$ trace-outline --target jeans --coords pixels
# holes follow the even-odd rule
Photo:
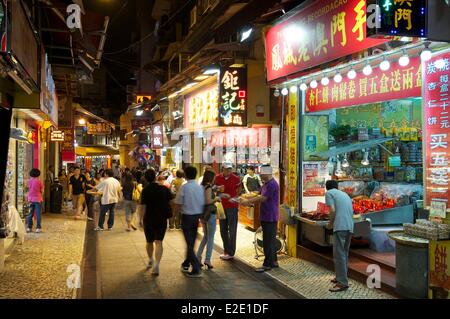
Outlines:
[[[99,227],[103,229],[106,214],[109,210],[108,227],[110,229],[113,227],[114,223],[114,210],[116,203],[112,203],[112,204],[101,205],[100,210],[100,214],[98,226]]]
[[[87,195],[85,196],[87,208],[88,214],[87,212],[87,217],[92,218],[94,218],[94,210],[93,206],[94,202],[94,196],[90,195]]]
[[[182,227],[187,246],[187,253],[186,260],[182,264],[183,267],[187,267],[192,266],[192,272],[196,273],[200,271],[200,263],[195,254],[194,249],[195,241],[197,236],[198,222],[202,214],[194,215],[190,215],[182,214]]]
[[[169,220],[169,226],[172,230],[174,228],[178,229],[181,228],[181,215],[180,210],[176,208],[176,204],[172,203],[171,202],[173,218],[172,216]]]
[[[233,256],[235,255],[236,247],[237,228],[238,220],[238,208],[225,208],[225,214],[226,218],[220,221],[220,231],[223,243],[224,249],[224,253]]]
[[[351,240],[352,234],[348,231],[336,231],[333,235],[333,255],[336,277],[338,283],[344,286],[348,286],[348,258]]]
[[[211,258],[214,244],[214,240],[216,229],[217,220],[216,218],[216,214],[211,214],[211,216],[207,222],[203,224],[204,234],[203,238],[198,248],[197,257],[199,261],[201,261],[204,248],[207,247],[206,254],[205,262],[211,262]]]
[[[126,220],[129,224],[130,222],[132,223],[134,219],[134,214],[136,210],[136,202],[132,200],[124,200],[123,203],[125,211]]]
[[[261,221],[261,224],[263,232],[263,248],[265,257],[264,261],[263,266],[270,267],[274,267],[275,263],[277,260],[276,244],[277,222],[269,222]]]
[[[26,218],[27,225],[28,226],[26,227],[31,229],[33,225],[33,217],[35,213],[36,215],[36,229],[40,229],[41,227],[41,219],[42,203],[38,202],[32,202],[30,205],[30,211]]]

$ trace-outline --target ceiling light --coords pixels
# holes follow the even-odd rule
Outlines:
[[[300,86],[300,90],[302,91],[306,91],[308,87],[306,83],[302,83]]]
[[[318,84],[316,80],[314,80],[310,82],[310,87],[314,89],[317,88]]]
[[[409,57],[404,51],[403,54],[399,59],[399,65],[403,67],[408,65],[410,61]]]
[[[281,94],[284,96],[288,95],[289,92],[287,88],[283,88],[281,91]]]
[[[136,112],[136,116],[141,116],[142,115],[144,111],[142,110],[137,110]]]
[[[355,79],[357,75],[356,71],[353,68],[349,70],[347,74],[347,77],[350,79]]]
[[[242,42],[249,38],[253,30],[252,28],[249,29],[243,32],[241,38],[241,42]]]
[[[86,120],[82,118],[78,120],[78,123],[81,125],[85,125],[86,124]]]
[[[219,73],[221,71],[217,68],[212,68],[205,70],[203,74],[206,75],[211,75]]]
[[[387,71],[390,67],[390,62],[388,60],[384,59],[380,64],[379,66],[382,71]]]
[[[367,64],[363,69],[363,74],[367,76],[369,76],[372,72],[372,68],[370,64]]]
[[[340,83],[342,80],[343,79],[341,74],[339,73],[338,73],[333,77],[335,78],[333,78],[336,83]]]
[[[294,94],[297,92],[297,86],[291,86],[290,88],[290,92]]]
[[[432,56],[432,51],[427,48],[425,49],[421,52],[420,57],[422,61],[428,61],[430,60]]]
[[[321,84],[324,86],[327,86],[329,83],[330,82],[328,77],[324,76],[321,80]]]
[[[280,91],[277,87],[274,91],[273,95],[276,97],[279,97],[280,95]]]

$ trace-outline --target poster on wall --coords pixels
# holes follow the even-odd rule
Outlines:
[[[430,241],[429,246],[429,288],[428,293],[429,299],[450,299],[450,272],[449,268],[450,262],[450,240],[444,241]]]
[[[432,202],[440,202],[446,205],[448,214],[450,195],[449,169],[450,155],[449,147],[450,137],[450,123],[449,118],[450,106],[449,95],[450,59],[450,52],[447,52],[434,55],[431,60],[423,63],[424,75],[424,96],[423,101],[425,117],[424,119],[425,131],[425,184],[426,206],[430,207]]]
[[[312,154],[324,152],[328,150],[328,115],[316,115],[310,116],[306,115],[304,118],[304,138],[303,136],[304,153],[303,151],[305,161],[314,160],[320,160],[320,158],[315,157],[311,157]]]
[[[330,178],[327,167],[328,162],[324,161],[319,162],[307,162],[303,163],[303,197],[325,196],[325,184],[326,180]]]

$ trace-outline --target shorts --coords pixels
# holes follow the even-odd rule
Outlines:
[[[147,243],[150,243],[156,240],[161,241],[164,239],[167,227],[166,227],[145,226],[144,227],[144,231]]]

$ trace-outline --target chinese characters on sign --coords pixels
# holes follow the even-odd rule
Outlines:
[[[185,128],[190,129],[195,129],[211,127],[216,127],[218,123],[218,90],[215,85],[189,95],[185,100],[184,111],[185,116],[184,118]]]
[[[64,132],[62,131],[52,131],[51,134],[51,141],[64,141]]]
[[[367,33],[368,37],[380,35],[419,37],[426,37],[427,35],[426,23],[427,1],[425,0],[375,0],[376,4],[378,7],[377,11],[380,15],[376,18],[379,24],[380,25],[367,25]]]
[[[294,94],[290,93],[289,96],[288,123],[287,127],[288,141],[288,171],[287,175],[288,181],[288,202],[289,206],[293,207],[297,207],[297,172],[298,168],[297,153],[297,146],[298,124],[297,126],[299,112],[298,111],[297,101],[298,93]]]
[[[338,58],[347,55],[384,43],[386,40],[366,38],[366,0],[319,0],[280,23],[269,29],[266,34],[267,79],[269,82],[274,80]]]
[[[450,241],[430,241],[429,248],[429,299],[450,299],[450,273],[448,268],[450,261]]]
[[[411,59],[409,65],[405,67],[401,67],[397,62],[392,62],[390,69],[386,71],[376,68],[370,76],[366,76],[361,73],[353,80],[347,78],[343,79],[341,83],[331,83],[326,86],[319,85],[316,89],[309,88],[306,92],[306,112],[314,112],[342,107],[352,106],[404,98],[421,96],[422,78],[420,59],[417,57]]]
[[[101,122],[97,123],[87,123],[87,134],[92,135],[107,135],[111,134],[111,127],[109,124]]]
[[[219,105],[219,126],[247,126],[247,68],[236,68],[228,67],[221,70]]]
[[[425,110],[425,122],[426,128],[425,132],[426,136],[425,142],[426,162],[426,205],[430,207],[432,202],[443,202],[448,209],[450,196],[449,187],[449,168],[450,154],[449,150],[450,134],[450,124],[449,120],[450,104],[449,97],[450,53],[443,53],[434,56],[431,60],[423,63],[424,77],[424,98],[423,103]]]
[[[74,135],[74,130],[73,128],[70,128],[66,129],[62,129],[64,137],[64,140],[61,145],[62,161],[69,162],[75,162],[75,156]]]
[[[161,124],[154,124],[156,125],[152,125],[151,139],[151,143],[152,149],[162,149],[163,147],[163,125]]]

